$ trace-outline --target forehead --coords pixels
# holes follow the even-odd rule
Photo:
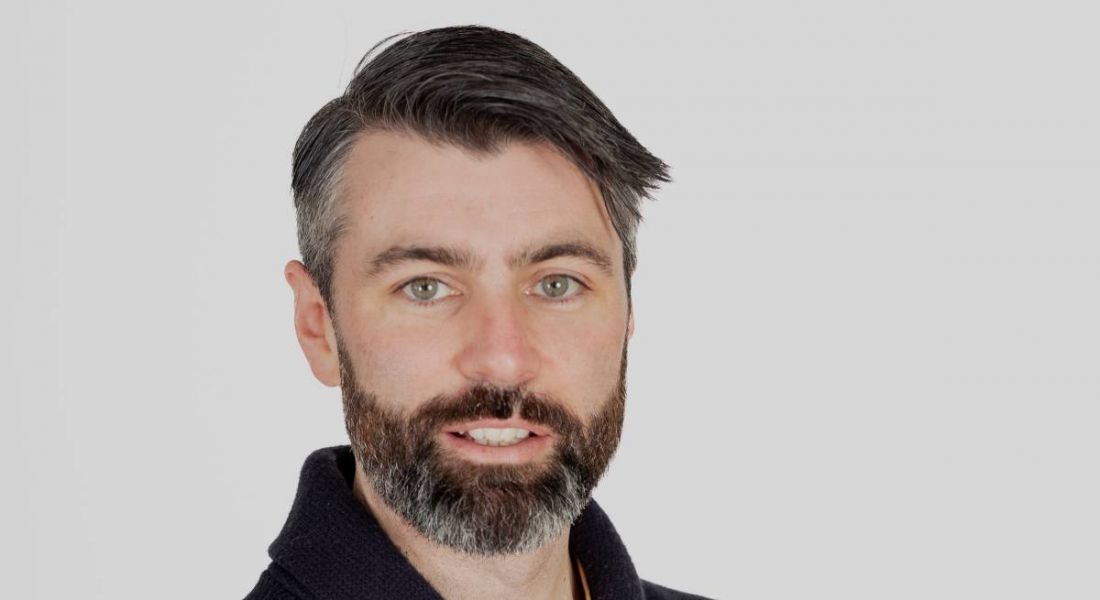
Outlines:
[[[359,135],[345,164],[343,182],[344,210],[347,221],[346,239],[340,244],[362,252],[404,243],[431,243],[468,246],[479,252],[502,252],[545,238],[578,238],[601,247],[622,259],[617,237],[596,184],[550,144],[518,142],[505,145],[495,154],[476,153],[450,144],[434,144],[414,134],[386,131],[374,131]]]

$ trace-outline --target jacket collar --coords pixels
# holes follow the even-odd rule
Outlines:
[[[356,600],[399,597],[411,600],[440,600],[440,596],[395,547],[368,509],[359,503],[352,491],[355,463],[349,445],[318,449],[308,456],[302,468],[296,497],[284,527],[269,549],[275,571],[286,584],[299,589],[303,596],[340,600]],[[583,566],[594,599],[643,599],[642,583],[622,542],[607,516],[593,499],[572,526],[569,544],[571,553]]]

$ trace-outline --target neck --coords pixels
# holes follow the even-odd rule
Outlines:
[[[413,528],[381,499],[366,479],[357,462],[354,480],[354,493],[359,502],[369,509],[390,539],[410,563],[446,600],[459,600],[504,597],[529,598],[533,600],[578,600],[583,597],[577,594],[568,547],[568,528],[560,535],[531,553],[485,557],[462,553],[429,540]]]

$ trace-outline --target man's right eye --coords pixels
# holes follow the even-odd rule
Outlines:
[[[422,304],[429,304],[442,299],[449,295],[450,287],[438,279],[425,277],[414,279],[403,286],[402,290],[409,299]]]

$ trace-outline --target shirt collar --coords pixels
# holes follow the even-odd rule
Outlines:
[[[395,547],[368,509],[359,503],[352,491],[355,463],[349,445],[318,449],[308,456],[302,468],[296,496],[284,528],[269,548],[273,570],[286,585],[308,591],[309,596],[345,600],[403,597],[412,600],[439,600],[440,596]],[[643,599],[642,585],[624,545],[604,511],[592,499],[573,525],[570,534],[570,553],[581,564],[593,600],[608,599]]]

